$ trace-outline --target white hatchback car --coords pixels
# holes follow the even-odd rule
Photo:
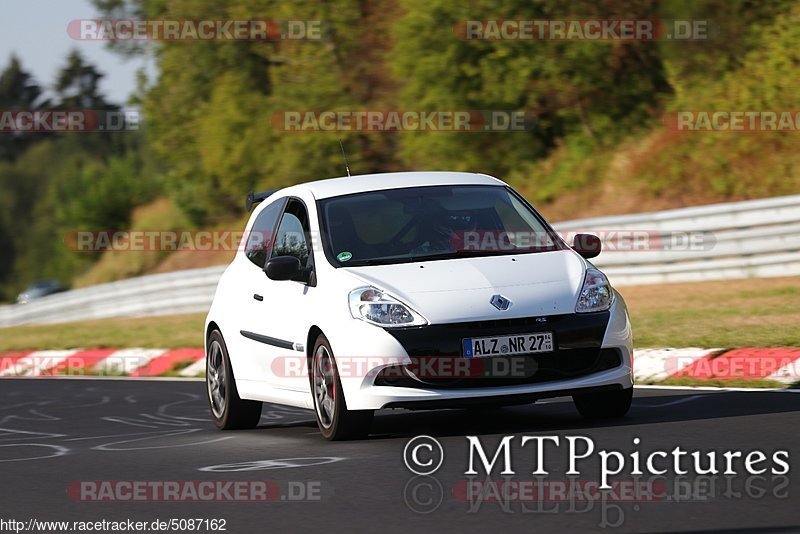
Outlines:
[[[326,439],[344,439],[367,434],[374,410],[386,408],[426,409],[475,406],[485,407],[530,403],[542,398],[571,395],[579,412],[586,417],[617,417],[629,411],[633,391],[631,327],[624,300],[588,260],[600,252],[599,238],[581,233],[570,248],[524,198],[500,180],[486,175],[454,172],[409,172],[346,177],[295,185],[270,194],[248,195],[248,208],[259,202],[246,227],[244,245],[221,277],[205,326],[208,395],[212,416],[220,429],[255,427],[259,421],[263,401],[314,410],[321,433]]]

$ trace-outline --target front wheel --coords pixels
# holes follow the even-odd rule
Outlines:
[[[243,400],[239,396],[228,353],[223,337],[219,330],[214,330],[210,335],[207,343],[206,370],[206,378],[208,397],[211,414],[216,426],[222,430],[253,428],[259,424],[262,408],[262,403],[257,401]]]
[[[317,339],[313,350],[311,362],[311,384],[314,401],[315,412],[318,426],[323,437],[329,440],[341,440],[361,438],[367,435],[374,414],[373,410],[351,410],[347,408],[338,371],[331,347],[325,335],[320,335]]]
[[[633,387],[621,390],[573,395],[574,404],[581,415],[586,418],[616,418],[623,417],[629,410],[631,405],[633,394]]]

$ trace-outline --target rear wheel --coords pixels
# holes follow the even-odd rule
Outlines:
[[[616,418],[623,417],[628,412],[631,405],[633,394],[633,386],[627,389],[614,391],[591,393],[580,395],[574,395],[573,400],[577,409],[582,416],[588,418]]]
[[[210,335],[207,343],[206,370],[206,377],[208,397],[211,414],[217,427],[223,430],[253,428],[257,426],[261,417],[262,403],[257,401],[243,400],[239,396],[228,353],[224,340],[219,330],[214,330]]]
[[[367,435],[374,414],[373,410],[349,410],[347,407],[333,353],[329,343],[324,335],[320,335],[317,339],[312,353],[311,366],[311,382],[316,418],[321,433],[327,440],[341,440],[361,438]]]

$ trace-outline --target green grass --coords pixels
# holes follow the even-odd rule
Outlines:
[[[0,353],[17,350],[34,349],[102,348],[125,348],[134,347],[157,348],[182,348],[201,347],[203,343],[203,328],[205,314],[188,314],[171,316],[123,319],[112,319],[60,324],[35,326],[24,326],[0,329]]]
[[[628,287],[620,290],[628,305],[633,327],[635,347],[684,347],[693,346],[713,348],[800,346],[800,309],[796,305],[796,296],[800,290],[800,277],[787,278],[760,279]]]
[[[800,346],[800,308],[795,304],[800,290],[800,277],[789,278],[674,284],[659,286],[634,286],[620,289],[628,304],[632,320],[636,347],[687,347],[692,346],[717,348]],[[161,317],[89,321],[80,323],[17,327],[0,329],[0,352],[30,349],[98,348],[125,348],[130,347],[169,348],[202,347],[204,313]]]

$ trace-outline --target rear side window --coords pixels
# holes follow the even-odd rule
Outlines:
[[[260,268],[264,267],[273,243],[275,227],[285,199],[280,199],[270,204],[260,212],[252,227],[245,246],[245,254],[248,259]]]
[[[303,267],[307,266],[309,255],[309,220],[305,206],[299,201],[292,199],[288,203],[277,232],[272,257],[287,255],[297,257]]]

